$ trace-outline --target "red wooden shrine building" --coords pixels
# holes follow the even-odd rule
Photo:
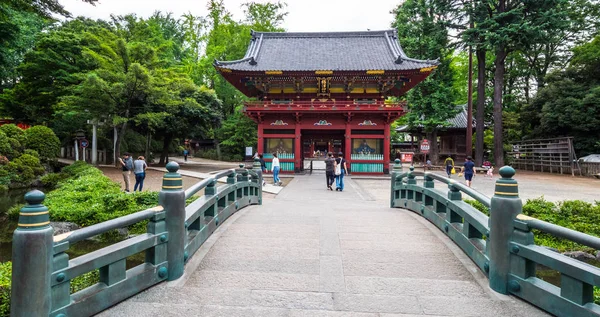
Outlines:
[[[245,102],[244,112],[258,123],[258,153],[265,153],[266,162],[270,162],[271,153],[279,153],[282,171],[298,172],[303,169],[305,160],[322,158],[326,152],[343,152],[352,173],[388,173],[390,158],[390,124],[405,113],[405,103],[390,102],[390,97],[401,96],[428,76],[438,65],[438,61],[418,60],[407,57],[399,44],[395,29],[385,31],[302,33],[274,33],[252,32],[252,38],[246,54],[243,59],[235,61],[215,61],[215,66],[222,76],[253,101]]]

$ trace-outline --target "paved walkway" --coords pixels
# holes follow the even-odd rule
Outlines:
[[[388,208],[386,201],[379,200],[355,181],[348,180],[345,192],[326,191],[324,175],[295,177],[276,199],[265,200],[264,206],[252,206],[237,213],[224,223],[187,264],[185,275],[179,280],[158,285],[101,314],[105,316],[330,316],[384,317],[435,316],[548,316],[516,298],[494,294],[486,285],[487,281],[470,260],[437,229],[421,218],[408,211]]]

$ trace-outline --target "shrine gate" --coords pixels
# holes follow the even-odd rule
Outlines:
[[[273,153],[278,153],[283,172],[301,172],[304,159],[323,159],[327,152],[343,152],[353,173],[389,174],[390,150],[390,124],[405,113],[405,103],[393,98],[401,96],[428,76],[438,65],[437,61],[411,59],[404,53],[398,41],[396,30],[381,31],[351,32],[294,33],[289,32],[275,33],[252,32],[252,38],[246,54],[243,59],[235,61],[215,61],[215,67],[229,82],[252,100],[245,103],[244,112],[258,123],[258,153],[264,153],[269,168]]]

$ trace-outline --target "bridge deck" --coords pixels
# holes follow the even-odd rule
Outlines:
[[[174,282],[161,284],[126,301],[105,312],[101,316],[369,316],[548,316],[537,309],[512,297],[500,296],[488,289],[484,277],[467,257],[433,226],[409,211],[388,208],[388,201],[377,200],[369,192],[377,188],[362,189],[358,183],[346,178],[346,189],[343,193],[324,190],[324,175],[297,176],[276,199],[265,199],[263,206],[254,206],[241,211],[228,220],[188,263],[184,277]],[[388,182],[380,189],[390,191]]]

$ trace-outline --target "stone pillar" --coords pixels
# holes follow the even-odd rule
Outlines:
[[[184,269],[184,261],[185,243],[187,235],[187,229],[185,225],[185,193],[183,189],[181,174],[177,173],[179,166],[176,162],[169,162],[166,167],[168,171],[163,178],[162,189],[159,194],[159,205],[163,206],[165,210],[165,217],[166,225],[169,236],[167,247],[168,275],[167,280],[171,281],[177,279],[183,275]]]
[[[24,195],[27,205],[20,210],[19,223],[13,235],[12,255],[11,317],[26,316],[49,316],[51,309],[51,276],[53,268],[53,229],[50,225],[48,208],[41,204],[45,198],[45,194],[37,189]]]
[[[383,169],[383,173],[385,174],[389,174],[390,150],[391,145],[390,138],[390,126],[387,122],[384,126],[384,132],[383,153],[383,162],[384,164]]]
[[[510,272],[510,256],[509,244],[514,228],[514,221],[517,215],[522,212],[522,202],[518,194],[518,186],[517,181],[512,178],[516,172],[511,166],[504,166],[498,171],[502,178],[496,181],[495,193],[491,200],[489,224],[490,229],[488,242],[489,246],[489,257],[490,261],[489,282],[490,287],[497,292],[504,294],[508,294],[508,275]]]

